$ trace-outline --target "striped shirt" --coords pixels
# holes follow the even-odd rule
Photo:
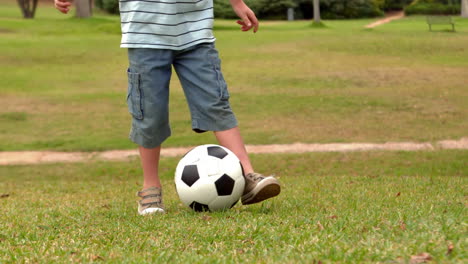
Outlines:
[[[213,0],[120,0],[119,3],[121,22],[122,37],[121,44],[121,48],[151,48],[181,50],[200,43],[207,42],[214,42],[215,40],[213,33]]]

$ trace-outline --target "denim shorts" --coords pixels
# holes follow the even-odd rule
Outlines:
[[[161,145],[171,134],[169,119],[169,84],[173,66],[181,82],[191,113],[192,128],[195,132],[216,131],[227,130],[237,126],[237,121],[229,103],[229,95],[226,83],[221,72],[219,55],[213,43],[204,43],[182,50],[174,50],[142,48],[128,48],[129,64],[128,73],[128,85],[127,102],[129,111],[132,116],[132,125],[129,137],[135,143],[146,148],[153,148]]]

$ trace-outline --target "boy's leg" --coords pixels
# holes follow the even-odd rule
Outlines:
[[[257,203],[276,196],[280,193],[281,189],[278,180],[271,176],[266,177],[260,174],[254,172],[253,168],[250,161],[238,127],[235,127],[230,129],[222,131],[214,131],[215,135],[219,143],[223,146],[231,150],[239,159],[243,167],[245,176],[246,184],[241,200],[244,205]]]
[[[224,146],[233,152],[239,159],[243,167],[244,173],[246,175],[254,172],[254,171],[249,158],[238,127],[234,127],[234,128],[222,131],[215,131],[214,133],[220,145]]]
[[[151,214],[157,212],[164,212],[162,197],[161,185],[158,173],[160,150],[160,145],[171,133],[169,125],[168,107],[169,91],[169,85],[172,69],[172,51],[155,49],[129,49],[128,52],[130,65],[128,71],[129,84],[128,89],[127,100],[129,111],[132,116],[132,126],[129,137],[134,143],[138,144],[143,172],[143,189],[136,194],[142,199],[138,203],[138,211],[140,215]]]
[[[213,43],[204,43],[181,52],[176,57],[173,64],[181,82],[190,108],[192,120],[192,129],[197,132],[214,131],[219,143],[232,151],[237,155],[241,162],[245,173],[246,185],[242,199],[242,204],[249,204],[256,203],[275,196],[280,193],[280,186],[277,180],[273,177],[265,177],[259,174],[255,173],[250,162],[237,125],[237,121],[231,108],[229,102],[229,94],[226,83],[222,75],[220,61],[218,53],[215,48]]]
[[[161,146],[155,148],[149,149],[139,146],[139,150],[144,179],[143,184],[143,190],[153,187],[161,188],[161,185],[158,173]]]
[[[160,146],[155,148],[150,149],[139,146],[140,157],[143,170],[144,181],[143,184],[143,189],[136,194],[142,199],[138,203],[138,211],[140,215],[144,215],[156,213],[164,213],[164,208],[162,200],[162,192],[161,185],[159,177],[158,172],[160,153]]]

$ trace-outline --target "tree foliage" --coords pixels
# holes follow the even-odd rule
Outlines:
[[[374,17],[383,15],[383,11],[404,9],[408,14],[419,13],[460,13],[460,0],[320,0],[321,17],[324,19],[340,19],[355,18]],[[313,15],[313,9],[312,0],[243,0],[256,14],[261,19],[286,19],[287,8],[294,8],[296,12],[295,18],[311,19]],[[235,19],[237,16],[232,9],[228,0],[214,0],[214,13],[217,18],[224,18]],[[119,9],[118,0],[95,0],[95,6],[113,14],[119,14]],[[20,1],[38,1],[36,0],[17,0]]]

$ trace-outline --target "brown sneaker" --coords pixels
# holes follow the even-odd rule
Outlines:
[[[257,203],[262,201],[276,196],[280,193],[281,189],[280,185],[277,179],[272,176],[266,177],[260,174],[256,173],[250,173],[245,176],[245,183],[246,181],[244,192],[241,200],[244,205],[252,204]]]
[[[138,213],[141,215],[147,215],[155,213],[165,213],[164,208],[164,206],[162,202],[162,192],[161,188],[153,187],[137,192],[137,196],[141,198],[141,200],[137,202],[138,204]]]

